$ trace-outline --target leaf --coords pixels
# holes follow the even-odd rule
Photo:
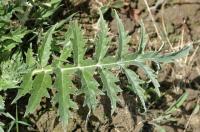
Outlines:
[[[20,83],[22,78],[22,74],[27,72],[27,69],[24,63],[22,63],[21,58],[21,54],[14,54],[11,59],[3,62],[1,62],[0,67],[0,73],[1,71],[0,80],[0,91],[14,88],[18,88],[18,84]]]
[[[165,114],[170,114],[179,108],[188,97],[189,93],[188,95],[188,92],[185,92],[182,96],[178,98],[178,100],[171,105],[165,112]]]
[[[71,41],[73,46],[74,62],[76,66],[80,66],[83,60],[83,59],[85,52],[85,41],[83,37],[82,31],[80,26],[79,26],[77,21],[76,21],[72,23],[71,22],[72,30],[72,36],[73,34]]]
[[[172,62],[176,59],[179,59],[188,55],[191,48],[192,48],[191,44],[190,46],[187,46],[178,51],[172,53],[164,54],[166,55],[161,55],[156,58],[156,61],[160,62],[164,62],[167,63]]]
[[[62,66],[65,61],[66,63],[67,58],[71,56],[72,48],[71,43],[69,40],[68,43],[65,45],[64,46],[62,52],[61,50],[61,54],[60,57],[56,60],[55,60],[54,64],[56,64],[58,66]]]
[[[17,123],[18,123],[25,126],[32,126],[26,122],[22,121],[17,121]]]
[[[63,125],[63,128],[66,128],[66,126],[68,123],[68,122],[70,115],[70,108],[77,108],[77,105],[71,100],[70,95],[73,91],[72,89],[73,85],[70,77],[71,75],[71,73],[66,71],[64,71],[60,68],[55,69],[56,77],[55,85],[57,89],[56,100],[57,103],[58,101],[58,108],[60,119]]]
[[[10,89],[18,87],[16,86],[18,82],[17,82],[10,80],[5,80],[1,78],[0,79],[0,91]]]
[[[160,52],[155,52],[151,51],[143,53],[144,54],[139,54],[136,59],[138,61],[144,62],[145,61],[149,61],[147,60],[157,62],[169,63],[172,62],[176,59],[179,59],[188,55],[190,50],[192,46],[187,46],[185,47],[180,50],[175,52],[169,53],[162,55],[158,53]]]
[[[0,94],[0,114],[5,108],[5,102],[2,96]]]
[[[83,94],[84,92],[85,97],[84,102],[84,107],[86,104],[89,108],[90,109],[95,110],[96,107],[98,103],[97,96],[102,95],[103,95],[102,90],[101,92],[98,88],[98,84],[94,78],[93,76],[94,70],[95,69],[83,69],[79,72],[81,72],[81,79],[82,89],[81,87]]]
[[[4,126],[0,124],[0,132],[4,132],[3,128],[1,127]],[[0,123],[1,123],[1,122],[0,121]]]
[[[63,25],[71,20],[76,14],[77,13],[74,13],[72,14],[63,20],[62,20],[59,22],[58,22],[56,27],[57,29],[63,27]],[[65,37],[66,37],[66,36],[65,35]]]
[[[155,90],[158,96],[160,97],[161,93],[160,95],[160,90],[159,89],[160,85],[157,79],[157,77],[154,73],[154,72],[151,68],[144,64],[140,62],[136,61],[135,61],[134,65],[139,66],[137,67],[142,68],[145,73],[152,82],[155,88]]]
[[[100,72],[99,70],[100,75],[103,85],[103,90],[105,90],[111,102],[111,115],[113,114],[116,108],[116,104],[119,99],[118,98],[117,93],[123,91],[115,84],[118,80],[111,72],[105,69],[100,69]]]
[[[28,66],[29,67],[33,67],[34,66],[36,62],[34,57],[33,56],[33,52],[31,48],[29,48],[26,55],[26,63]]]
[[[101,12],[104,14],[109,10],[109,7],[107,5],[103,5],[105,6],[100,7]]]
[[[33,87],[31,91],[31,97],[29,99],[25,114],[25,116],[30,113],[34,112],[37,107],[40,103],[42,97],[46,97],[50,96],[48,94],[47,88],[50,88],[51,86],[51,77],[48,73],[47,75],[44,71],[42,72],[41,72],[37,75],[33,81]]]
[[[108,37],[108,33],[109,29],[107,24],[103,17],[102,13],[103,12],[99,11],[100,15],[100,17],[98,21],[98,27],[99,31],[98,31],[96,40],[95,44],[96,48],[95,46],[95,51],[96,55],[95,53],[96,60],[99,64],[105,56],[107,52],[108,48],[108,43],[110,42],[110,38]]]
[[[56,60],[55,60],[54,64],[57,66],[62,66],[64,61],[65,63],[66,61],[66,59],[71,56],[72,48],[72,44],[70,40],[72,37],[72,32],[73,34],[72,30],[72,26],[70,24],[68,28],[68,29],[64,36],[65,36],[64,45],[63,43],[63,48],[60,53],[61,54],[59,58]]]
[[[42,42],[42,44],[38,52],[39,52],[39,57],[41,66],[44,67],[47,65],[51,52],[50,49],[51,51],[51,45],[53,38],[52,34],[53,34],[56,28],[57,24],[56,24],[52,26],[46,33]]]
[[[30,72],[28,73],[27,74],[23,76],[23,81],[20,86],[20,90],[19,88],[18,93],[14,100],[11,102],[14,103],[19,99],[28,93],[32,90],[32,72]]]
[[[9,34],[5,34],[0,37],[0,41],[12,40],[13,41],[17,44],[22,42],[22,38],[29,32],[26,28],[22,28],[20,27],[16,29],[12,31],[11,30]]]
[[[134,71],[127,68],[131,65],[135,65],[143,69],[145,73],[152,82],[158,95],[160,96],[159,85],[155,72],[144,62],[148,61],[152,61],[163,62],[169,62],[174,59],[182,57],[186,53],[188,53],[188,49],[169,54],[162,55],[158,52],[145,52],[145,47],[147,43],[144,27],[141,30],[141,39],[137,54],[130,53],[127,51],[129,38],[119,17],[116,11],[114,13],[116,18],[119,35],[118,39],[119,47],[116,55],[107,54],[108,44],[111,41],[108,34],[109,30],[108,26],[105,21],[101,12],[98,24],[100,30],[97,34],[95,52],[95,59],[88,58],[85,54],[87,47],[82,30],[77,21],[69,23],[68,30],[64,35],[65,39],[64,42],[62,36],[56,37],[53,42],[61,42],[56,46],[57,50],[51,48],[54,30],[61,28],[65,21],[62,21],[54,25],[44,34],[42,36],[38,35],[38,43],[42,39],[42,44],[39,48],[38,53],[38,57],[36,60],[30,48],[26,55],[26,61],[28,65],[39,64],[31,67],[32,72],[31,74],[29,68],[22,68],[24,64],[14,60],[18,65],[14,67],[14,63],[9,62],[0,69],[2,73],[1,78],[3,81],[7,80],[13,84],[17,85],[22,81],[21,77],[23,74],[23,80],[17,96],[14,101],[29,92],[31,96],[30,96],[25,114],[26,115],[33,112],[40,103],[42,97],[48,97],[48,88],[52,87],[52,82],[55,82],[56,90],[57,90],[54,98],[56,103],[58,103],[58,108],[60,119],[65,129],[70,117],[70,110],[78,107],[72,99],[77,93],[84,93],[85,97],[84,104],[88,106],[90,110],[95,108],[98,103],[98,96],[102,94],[101,90],[98,89],[98,84],[94,75],[99,75],[102,83],[102,91],[106,93],[110,100],[111,104],[111,115],[115,111],[117,102],[119,99],[117,95],[122,91],[118,85],[116,84],[119,80],[111,70],[115,68],[121,68],[127,76],[131,90],[136,93],[145,109],[145,90],[140,86],[143,82]],[[17,44],[18,38],[14,38],[15,41],[8,39],[4,36],[5,41],[4,46],[0,45],[1,52],[6,48],[11,49]],[[77,91],[72,82],[77,77],[73,75],[78,71],[80,73],[78,77],[81,80],[82,88]],[[172,110],[181,105],[183,100],[181,98],[172,108]],[[58,57],[52,57],[50,62],[50,55],[53,53],[57,53],[61,55]],[[48,7],[56,9],[53,4],[45,3]],[[161,119],[171,119],[169,115],[164,115]],[[69,63],[63,63],[69,60]],[[16,70],[19,66],[20,70]],[[74,65],[69,64],[74,62]],[[24,72],[19,71],[23,69]],[[1,31],[4,35],[4,31]],[[1,56],[3,58],[3,52]],[[73,58],[70,58],[72,54]],[[27,72],[31,75],[26,74]],[[37,11],[34,15],[38,13]]]
[[[57,9],[61,6],[60,3],[62,1],[59,0],[55,0],[57,1],[52,1],[49,3],[44,3],[42,4],[47,6],[43,8],[45,9],[41,10],[41,16],[42,18],[46,18],[52,16]]]
[[[140,35],[140,40],[138,49],[138,53],[136,54],[143,54],[144,52],[144,50],[147,44],[148,40],[148,35],[147,35],[145,30],[144,23],[141,21]]]
[[[116,0],[118,1],[114,1],[111,5],[112,8],[122,8],[124,5],[124,1],[120,0]]]
[[[126,75],[128,79],[128,83],[129,82],[131,86],[130,88],[139,98],[142,104],[145,111],[146,112],[145,98],[145,94],[143,93],[145,93],[144,89],[139,85],[142,83],[143,83],[143,81],[139,79],[138,75],[133,71],[129,69],[128,69],[125,67],[123,67],[124,72]]]
[[[198,104],[197,103],[192,113],[194,115],[198,113],[200,109],[200,105]]]
[[[126,51],[124,50],[128,50],[124,48],[127,47],[127,43],[129,42],[130,38],[126,32],[124,28],[123,24],[116,11],[115,9],[115,19],[117,20],[117,24],[119,36],[118,41],[119,43],[118,52],[117,56],[118,54],[118,59],[121,60],[124,56]]]

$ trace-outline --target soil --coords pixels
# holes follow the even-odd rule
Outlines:
[[[196,42],[198,42],[200,37],[200,0],[169,0],[165,3],[163,2],[156,7],[156,0],[147,0],[149,4],[159,32],[162,38],[161,42],[155,31],[154,24],[152,21],[146,6],[143,0],[124,0],[127,4],[123,8],[117,9],[120,17],[123,21],[125,28],[132,37],[131,42],[133,49],[137,47],[139,36],[139,20],[142,19],[150,38],[149,42],[148,49],[155,50],[159,49],[162,44],[162,40],[165,44],[162,52],[176,50],[190,43],[194,42],[193,49],[189,57],[175,61],[173,64],[163,64],[158,78],[161,85],[161,91],[165,94],[157,101],[152,101],[152,104],[149,104],[149,109],[148,114],[144,115],[142,112],[138,111],[139,105],[136,97],[132,93],[126,92],[120,95],[120,99],[121,99],[115,112],[111,117],[110,112],[110,108],[109,99],[103,95],[100,99],[100,103],[96,109],[90,116],[88,122],[86,119],[89,109],[81,107],[82,103],[82,98],[77,98],[80,105],[79,110],[72,112],[74,118],[70,119],[67,131],[80,132],[92,131],[109,132],[135,132],[139,131],[148,132],[156,131],[149,121],[157,117],[164,111],[187,90],[189,96],[183,105],[173,116],[176,117],[177,121],[170,121],[161,125],[168,132],[182,132],[185,130],[185,126],[189,121],[189,124],[186,131],[191,132],[196,132],[200,131],[200,113],[191,116],[192,112],[200,97],[200,51]],[[36,112],[31,119],[32,123],[37,125],[28,129],[30,131],[34,130],[42,132],[62,132],[63,130],[61,125],[58,120],[56,110],[50,108],[40,113],[38,117],[38,112]],[[96,9],[96,3],[92,0],[90,1],[84,0],[75,5],[74,8],[80,12],[77,18],[79,18],[88,36],[94,35],[94,30],[91,29],[97,20]],[[105,15],[113,34],[117,35],[116,22],[112,18],[109,11]],[[171,43],[173,49],[169,48]],[[40,109],[41,112],[42,105]]]

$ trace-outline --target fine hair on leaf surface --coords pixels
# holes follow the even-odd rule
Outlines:
[[[116,11],[114,11],[114,15],[117,22],[118,33],[117,46],[118,48],[115,56],[107,55],[109,46],[111,45],[111,39],[108,32],[110,31],[106,22],[103,17],[103,16],[100,10],[100,17],[98,21],[98,31],[95,40],[95,52],[92,59],[86,59],[85,54],[87,47],[86,40],[80,25],[79,25],[77,21],[73,21],[69,23],[68,30],[64,36],[64,44],[60,47],[59,56],[53,58],[52,45],[53,35],[61,23],[57,23],[54,25],[45,33],[38,51],[38,55],[34,55],[31,49],[29,49],[26,55],[29,69],[31,70],[23,75],[23,78],[17,95],[13,102],[15,102],[26,94],[30,94],[30,96],[26,110],[25,115],[27,115],[34,112],[39,105],[42,97],[49,97],[48,90],[55,86],[56,92],[55,97],[53,100],[54,104],[58,104],[58,113],[61,121],[64,127],[67,125],[71,114],[71,110],[78,108],[76,102],[71,98],[79,93],[83,94],[84,98],[84,106],[86,106],[93,111],[99,103],[98,98],[101,95],[106,95],[110,99],[111,111],[112,115],[115,111],[119,99],[118,95],[122,92],[124,88],[120,87],[117,83],[119,79],[118,75],[113,72],[113,68],[117,68],[119,72],[123,73],[127,78],[130,87],[129,90],[137,96],[143,107],[145,112],[147,109],[145,103],[146,99],[145,94],[145,90],[142,86],[146,82],[134,71],[130,69],[131,64],[140,68],[141,68],[152,83],[158,96],[160,96],[159,85],[155,71],[144,62],[149,61],[168,63],[185,56],[189,53],[190,46],[185,47],[179,51],[162,55],[158,52],[144,51],[148,41],[148,37],[145,31],[143,24],[141,24],[141,34],[138,49],[135,53],[131,53],[128,50],[128,45],[130,38],[125,30],[124,26]],[[73,78],[78,75],[81,83],[81,88],[76,88],[72,82]],[[95,79],[94,75],[98,75],[102,83],[101,84]],[[68,58],[73,58],[71,62],[67,61]],[[52,58],[52,61],[48,60]]]

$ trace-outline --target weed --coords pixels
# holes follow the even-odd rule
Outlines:
[[[28,65],[31,70],[23,76],[23,81],[14,102],[28,93],[31,94],[26,110],[25,115],[26,116],[30,113],[34,112],[37,107],[40,103],[42,97],[49,97],[48,92],[48,88],[56,87],[57,92],[55,96],[54,102],[58,104],[58,109],[61,120],[64,126],[67,124],[70,116],[70,108],[77,108],[76,103],[69,97],[72,95],[76,95],[76,93],[83,93],[85,97],[84,104],[88,106],[89,109],[94,110],[99,102],[97,99],[98,96],[105,93],[110,99],[112,111],[112,115],[116,108],[116,104],[118,100],[118,93],[122,91],[120,87],[115,83],[119,81],[116,75],[112,73],[112,69],[116,68],[127,76],[130,86],[131,84],[130,90],[138,96],[142,104],[145,111],[146,111],[145,100],[145,90],[140,85],[146,82],[142,80],[135,72],[128,68],[131,64],[137,66],[143,70],[153,84],[157,95],[160,96],[159,86],[160,86],[157,80],[156,75],[152,69],[147,65],[145,65],[145,61],[153,61],[157,63],[163,62],[167,63],[184,56],[188,54],[190,47],[186,47],[179,51],[162,55],[157,52],[150,51],[145,52],[148,37],[145,33],[143,24],[141,30],[141,38],[137,53],[129,53],[127,47],[129,41],[129,37],[125,31],[122,22],[115,11],[115,18],[117,22],[119,34],[118,41],[118,49],[115,56],[110,56],[106,54],[111,40],[108,34],[109,29],[100,11],[100,18],[98,22],[99,32],[97,33],[96,42],[95,54],[93,59],[84,59],[86,48],[85,41],[81,28],[76,21],[70,23],[67,33],[68,35],[65,39],[65,43],[60,51],[60,56],[52,60],[52,64],[49,63],[50,55],[52,54],[51,50],[51,46],[53,38],[53,34],[60,23],[54,25],[45,33],[41,42],[42,43],[38,51],[38,56],[33,56],[33,51],[29,49],[26,57],[27,61],[33,63]],[[80,89],[76,89],[72,81],[74,75],[78,75],[81,79],[82,85]],[[99,75],[103,84],[102,89],[97,88],[99,85],[93,76],[96,71]],[[69,57],[73,57],[73,64],[65,62]],[[55,83],[52,85],[53,80],[52,76],[55,76]]]
[[[87,50],[86,40],[84,38],[83,31],[77,21],[70,22],[68,29],[64,36],[64,40],[58,45],[54,44],[56,41],[54,35],[66,21],[62,21],[53,25],[46,31],[40,33],[37,44],[39,47],[36,52],[33,52],[33,48],[30,46],[25,54],[25,62],[19,60],[20,57],[15,58],[14,61],[20,62],[23,67],[17,66],[16,68],[7,66],[8,65],[13,65],[13,62],[9,60],[4,63],[1,63],[1,73],[0,80],[1,84],[0,90],[6,90],[10,88],[19,88],[18,93],[12,103],[16,103],[16,101],[27,94],[30,94],[30,96],[24,117],[34,112],[39,105],[42,98],[45,97],[49,97],[49,90],[55,87],[56,89],[56,93],[52,99],[53,104],[58,104],[58,112],[64,129],[65,129],[69,119],[71,110],[78,108],[77,104],[71,97],[80,94],[84,94],[84,103],[83,105],[88,107],[93,112],[99,103],[98,97],[105,94],[109,97],[111,106],[111,114],[115,113],[116,105],[119,99],[118,94],[124,91],[116,84],[119,82],[119,78],[117,74],[114,74],[114,69],[122,73],[127,77],[129,85],[130,85],[129,90],[137,95],[143,107],[144,111],[146,111],[146,89],[142,87],[143,84],[151,82],[154,86],[154,90],[157,95],[160,96],[159,83],[157,79],[157,75],[153,69],[145,63],[148,61],[158,63],[168,63],[185,56],[189,53],[191,46],[188,46],[176,52],[168,53],[163,55],[158,51],[145,51],[148,39],[143,23],[141,21],[141,37],[137,51],[133,53],[128,50],[128,45],[130,38],[124,28],[123,24],[116,11],[114,11],[114,16],[117,21],[118,33],[118,47],[115,55],[110,55],[108,52],[111,42],[111,38],[108,34],[109,30],[108,25],[104,19],[101,10],[100,12],[100,17],[98,21],[98,31],[95,40],[95,52],[92,58],[86,58],[85,54]],[[59,7],[59,1],[52,0],[50,4],[31,1],[27,7],[27,9],[37,6],[40,10],[37,12],[32,14],[33,16],[39,13],[41,17],[35,17],[39,20],[44,20],[51,16],[55,11],[55,7]],[[9,40],[16,42],[19,46],[24,35],[29,31],[22,27],[17,29],[12,33],[16,35],[11,34]],[[130,69],[130,65],[134,65],[142,69],[150,81],[143,80],[138,76],[136,72]],[[73,80],[76,75],[80,78],[81,86],[77,87],[74,85]],[[28,19],[23,18],[19,15],[17,15],[24,24]],[[16,46],[9,43],[9,50],[12,50]],[[99,76],[101,84],[98,82],[94,76]],[[49,6],[50,11],[47,10],[43,11],[44,7]],[[7,46],[0,50],[4,52]],[[5,42],[1,39],[0,41],[5,45]],[[28,3],[19,3],[25,5]],[[68,61],[70,57],[72,60]],[[57,50],[54,49],[56,46]]]

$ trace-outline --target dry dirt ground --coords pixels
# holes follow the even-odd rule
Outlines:
[[[125,0],[126,4],[123,8],[118,9],[119,14],[123,21],[126,29],[132,37],[131,44],[133,45],[133,49],[137,46],[139,37],[139,26],[138,21],[142,19],[150,38],[148,46],[148,49],[153,50],[157,50],[161,47],[162,43],[165,43],[163,50],[163,52],[176,50],[186,45],[193,43],[193,48],[189,57],[178,60],[172,64],[163,64],[161,71],[159,74],[159,81],[161,85],[161,91],[164,93],[162,97],[159,101],[152,101],[152,104],[149,104],[149,112],[145,115],[138,111],[138,104],[134,94],[127,92],[125,92],[120,96],[121,100],[115,113],[110,117],[110,107],[108,98],[102,96],[100,99],[101,103],[89,118],[86,126],[85,127],[88,110],[89,109],[81,107],[84,98],[79,97],[75,98],[80,105],[80,109],[73,112],[73,116],[68,126],[68,131],[80,132],[84,131],[117,132],[135,132],[139,131],[148,132],[156,131],[148,122],[153,119],[158,117],[160,112],[165,110],[185,91],[189,92],[189,97],[180,109],[173,115],[178,121],[172,121],[162,124],[162,127],[166,129],[167,132],[183,132],[187,123],[188,123],[186,131],[191,132],[200,132],[200,113],[195,115],[191,115],[195,105],[199,103],[200,87],[200,53],[198,47],[198,42],[200,38],[200,0],[164,0],[164,2],[161,0],[161,4],[155,0],[147,0],[152,14],[152,17],[149,13],[148,9],[143,0]],[[57,117],[55,110],[50,109],[37,113],[32,119],[33,125],[35,122],[35,130],[43,132],[61,132],[62,130]],[[91,31],[92,25],[96,22],[96,18],[94,15],[94,19],[87,17],[93,15],[95,5],[94,1],[86,1],[81,1],[74,8],[82,13],[78,16],[89,36],[93,34]],[[115,20],[111,19],[108,12],[106,18],[113,34],[117,32]],[[159,34],[157,35],[154,25],[155,23]],[[106,0],[98,0],[102,2]],[[153,17],[154,22],[151,21]]]

